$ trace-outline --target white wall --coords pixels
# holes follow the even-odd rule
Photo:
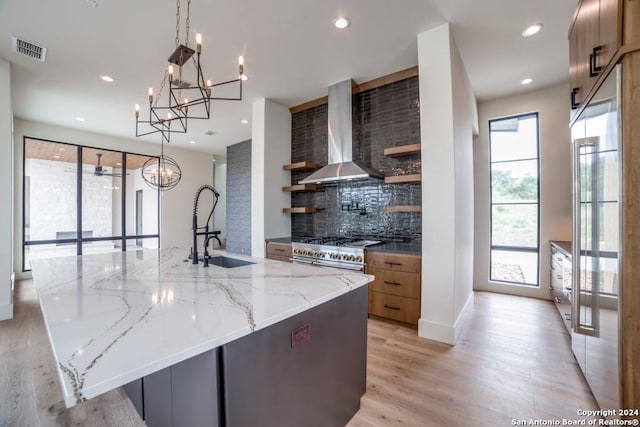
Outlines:
[[[0,59],[0,182],[4,183],[0,188],[0,223],[0,320],[11,318],[13,314],[12,292],[13,286],[13,265],[12,248],[14,232],[12,227],[13,219],[13,159],[11,90],[10,65],[8,61]]]
[[[290,173],[282,169],[282,165],[290,163],[291,159],[291,114],[287,108],[268,99],[262,99],[253,103],[252,122],[252,187],[252,256],[265,257],[265,239],[270,238],[291,236],[291,225],[290,216],[283,213],[282,208],[290,206],[291,201],[290,194],[282,191],[282,187],[290,184]]]
[[[520,95],[484,102],[479,105],[479,116],[480,132],[474,142],[475,197],[475,234],[474,289],[492,291],[541,298],[550,298],[549,289],[549,240],[571,240],[571,201],[572,197],[570,151],[568,83]],[[540,172],[540,287],[516,286],[489,282],[490,211],[489,182],[489,139],[488,120],[497,118],[532,112],[539,112]]]
[[[450,32],[449,24],[444,24],[434,29],[418,35],[419,73],[421,120],[422,170],[422,310],[419,326],[419,336],[455,345],[465,310],[473,300],[472,283],[473,257],[473,212],[472,135],[477,122],[475,101],[464,66]]]
[[[213,180],[211,162],[211,157],[198,152],[181,149],[165,145],[165,153],[175,159],[182,169],[182,180],[175,188],[161,194],[161,227],[160,234],[162,247],[177,246],[190,247],[192,238],[191,232],[194,194],[202,184],[210,184]],[[15,172],[14,176],[15,182],[14,212],[15,218],[13,230],[17,237],[22,235],[22,187],[23,141],[24,137],[31,137],[94,147],[126,151],[139,154],[158,155],[160,151],[160,144],[153,144],[134,139],[125,139],[24,120],[16,119],[14,123],[14,139],[15,153],[14,160]],[[13,247],[15,271],[21,271],[22,261],[21,239],[15,239]],[[211,207],[211,197],[203,197],[200,206],[200,220],[205,221]],[[21,277],[29,277],[23,273]]]

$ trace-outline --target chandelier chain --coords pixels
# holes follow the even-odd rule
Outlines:
[[[186,25],[185,44],[188,48],[189,44],[190,24],[190,8],[191,0],[187,0],[187,10]]]
[[[163,91],[164,90],[167,79],[168,74],[168,70],[165,69],[163,79],[162,79],[160,84],[160,88],[154,100],[153,107],[156,108],[159,100],[161,99]]]
[[[176,36],[175,41],[176,49],[179,45],[179,41],[180,25],[180,0],[176,0]]]

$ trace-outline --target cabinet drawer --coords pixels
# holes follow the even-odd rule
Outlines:
[[[554,269],[552,266],[551,273],[551,287],[555,290],[561,291],[562,290],[564,285],[564,281],[562,272],[563,271],[556,268]]]
[[[421,286],[419,274],[375,268],[370,268],[367,273],[375,276],[375,280],[369,284],[369,288],[373,291],[400,296],[415,298],[420,298],[420,292]]]
[[[563,292],[554,290],[551,294],[557,309],[563,322],[570,334],[571,332],[571,313],[572,309],[571,304],[567,297]]]
[[[292,255],[292,248],[291,244],[282,243],[278,243],[268,242],[267,245],[267,258],[272,259],[276,259],[289,261]],[[285,258],[287,259],[280,259]]]
[[[407,323],[417,324],[420,313],[420,301],[416,299],[386,294],[370,290],[369,295],[369,313],[375,315]]]
[[[419,273],[421,269],[421,256],[417,255],[397,254],[378,252],[369,252],[367,255],[367,264],[368,268],[372,269],[374,268],[415,273]]]

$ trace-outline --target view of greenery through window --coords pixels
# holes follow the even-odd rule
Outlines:
[[[536,113],[489,121],[490,135],[491,196],[491,257],[490,280],[538,286],[539,222],[539,174],[538,151],[538,117]]]

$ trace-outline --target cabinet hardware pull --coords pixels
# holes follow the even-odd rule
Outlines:
[[[571,92],[571,109],[574,110],[578,108],[579,107],[579,103],[576,102],[576,96],[580,89],[578,88],[573,88]]]
[[[279,252],[285,252],[285,251],[284,249],[274,248],[274,251]]]
[[[562,275],[556,275],[556,278],[561,280],[563,278]]]
[[[394,282],[384,281],[385,284],[396,286],[402,286],[402,284],[397,282]]]
[[[562,302],[561,298],[557,297],[555,297],[555,302],[559,304],[563,303]]]
[[[597,46],[595,47],[594,47],[592,52],[589,57],[590,57],[590,77],[597,77],[602,68],[601,66],[597,66],[597,53],[602,50],[602,46]]]
[[[384,307],[388,309],[397,310],[399,311],[401,309],[398,307],[390,306],[385,304]]]
[[[391,266],[399,266],[403,264],[401,263],[392,262],[388,261],[385,261],[385,263]]]
[[[571,321],[571,314],[569,313],[564,313],[565,320],[570,321]]]

